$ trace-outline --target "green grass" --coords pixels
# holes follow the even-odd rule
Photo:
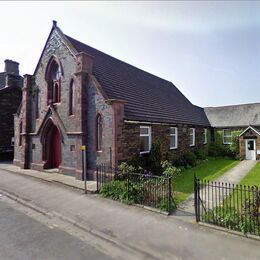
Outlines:
[[[239,161],[227,158],[208,158],[208,160],[203,162],[200,164],[192,168],[184,170],[181,175],[175,181],[173,188],[175,192],[175,196],[177,204],[185,200],[189,195],[193,193],[194,189],[194,173],[200,179],[206,179],[211,181],[217,179],[227,171],[237,165]]]
[[[253,186],[255,185],[259,187],[260,187],[260,163],[257,163],[255,167],[248,173],[246,177],[244,177],[240,183],[240,184],[245,185]]]

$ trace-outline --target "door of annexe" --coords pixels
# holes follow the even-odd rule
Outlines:
[[[254,139],[246,139],[245,142],[246,158],[248,160],[256,160],[256,140]]]

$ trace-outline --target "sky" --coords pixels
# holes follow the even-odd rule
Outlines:
[[[104,52],[144,70],[170,81],[194,104],[200,106],[216,106],[260,102],[260,1],[190,1],[177,1],[111,2],[60,1],[38,2],[11,2],[0,2],[1,15],[0,20],[1,27],[0,46],[0,71],[4,71],[4,59],[11,59],[20,63],[20,75],[33,73],[52,26],[52,20],[56,20],[59,27],[64,33]]]

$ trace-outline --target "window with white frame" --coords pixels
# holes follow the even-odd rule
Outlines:
[[[176,127],[170,127],[170,149],[176,149],[178,146],[178,128]]]
[[[203,136],[204,134],[204,144],[207,144],[207,129],[205,127],[204,131]]]
[[[141,155],[143,153],[149,153],[151,148],[151,127],[149,126],[140,126],[140,151]]]
[[[190,128],[189,131],[190,142],[190,146],[194,146],[195,144],[195,128]]]
[[[229,129],[224,129],[223,132],[223,144],[231,144],[232,135],[231,134],[231,130]]]

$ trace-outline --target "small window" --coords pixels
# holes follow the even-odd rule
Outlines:
[[[14,138],[13,136],[11,139],[11,146],[14,146],[15,145]]]
[[[170,130],[170,149],[176,149],[178,146],[178,128],[176,127],[171,127]]]
[[[190,146],[194,146],[195,144],[195,128],[190,128],[189,131],[190,142]]]
[[[70,151],[74,152],[76,150],[75,145],[70,145]]]
[[[149,153],[151,148],[151,127],[149,126],[140,126],[140,152],[141,154],[145,153]]]
[[[207,129],[205,127],[204,131],[203,136],[204,134],[204,144],[207,144]]]
[[[70,84],[69,91],[69,115],[73,115],[74,111],[73,112],[74,108],[74,82],[72,79]]]
[[[22,129],[23,125],[22,127],[22,122],[20,122],[19,131],[19,146],[23,145],[22,144]]]
[[[102,146],[102,121],[101,116],[99,113],[96,118],[96,149],[97,151],[101,151],[102,149],[101,150]]]
[[[224,129],[223,132],[223,144],[231,144],[232,135],[231,134],[231,130],[227,129]]]

